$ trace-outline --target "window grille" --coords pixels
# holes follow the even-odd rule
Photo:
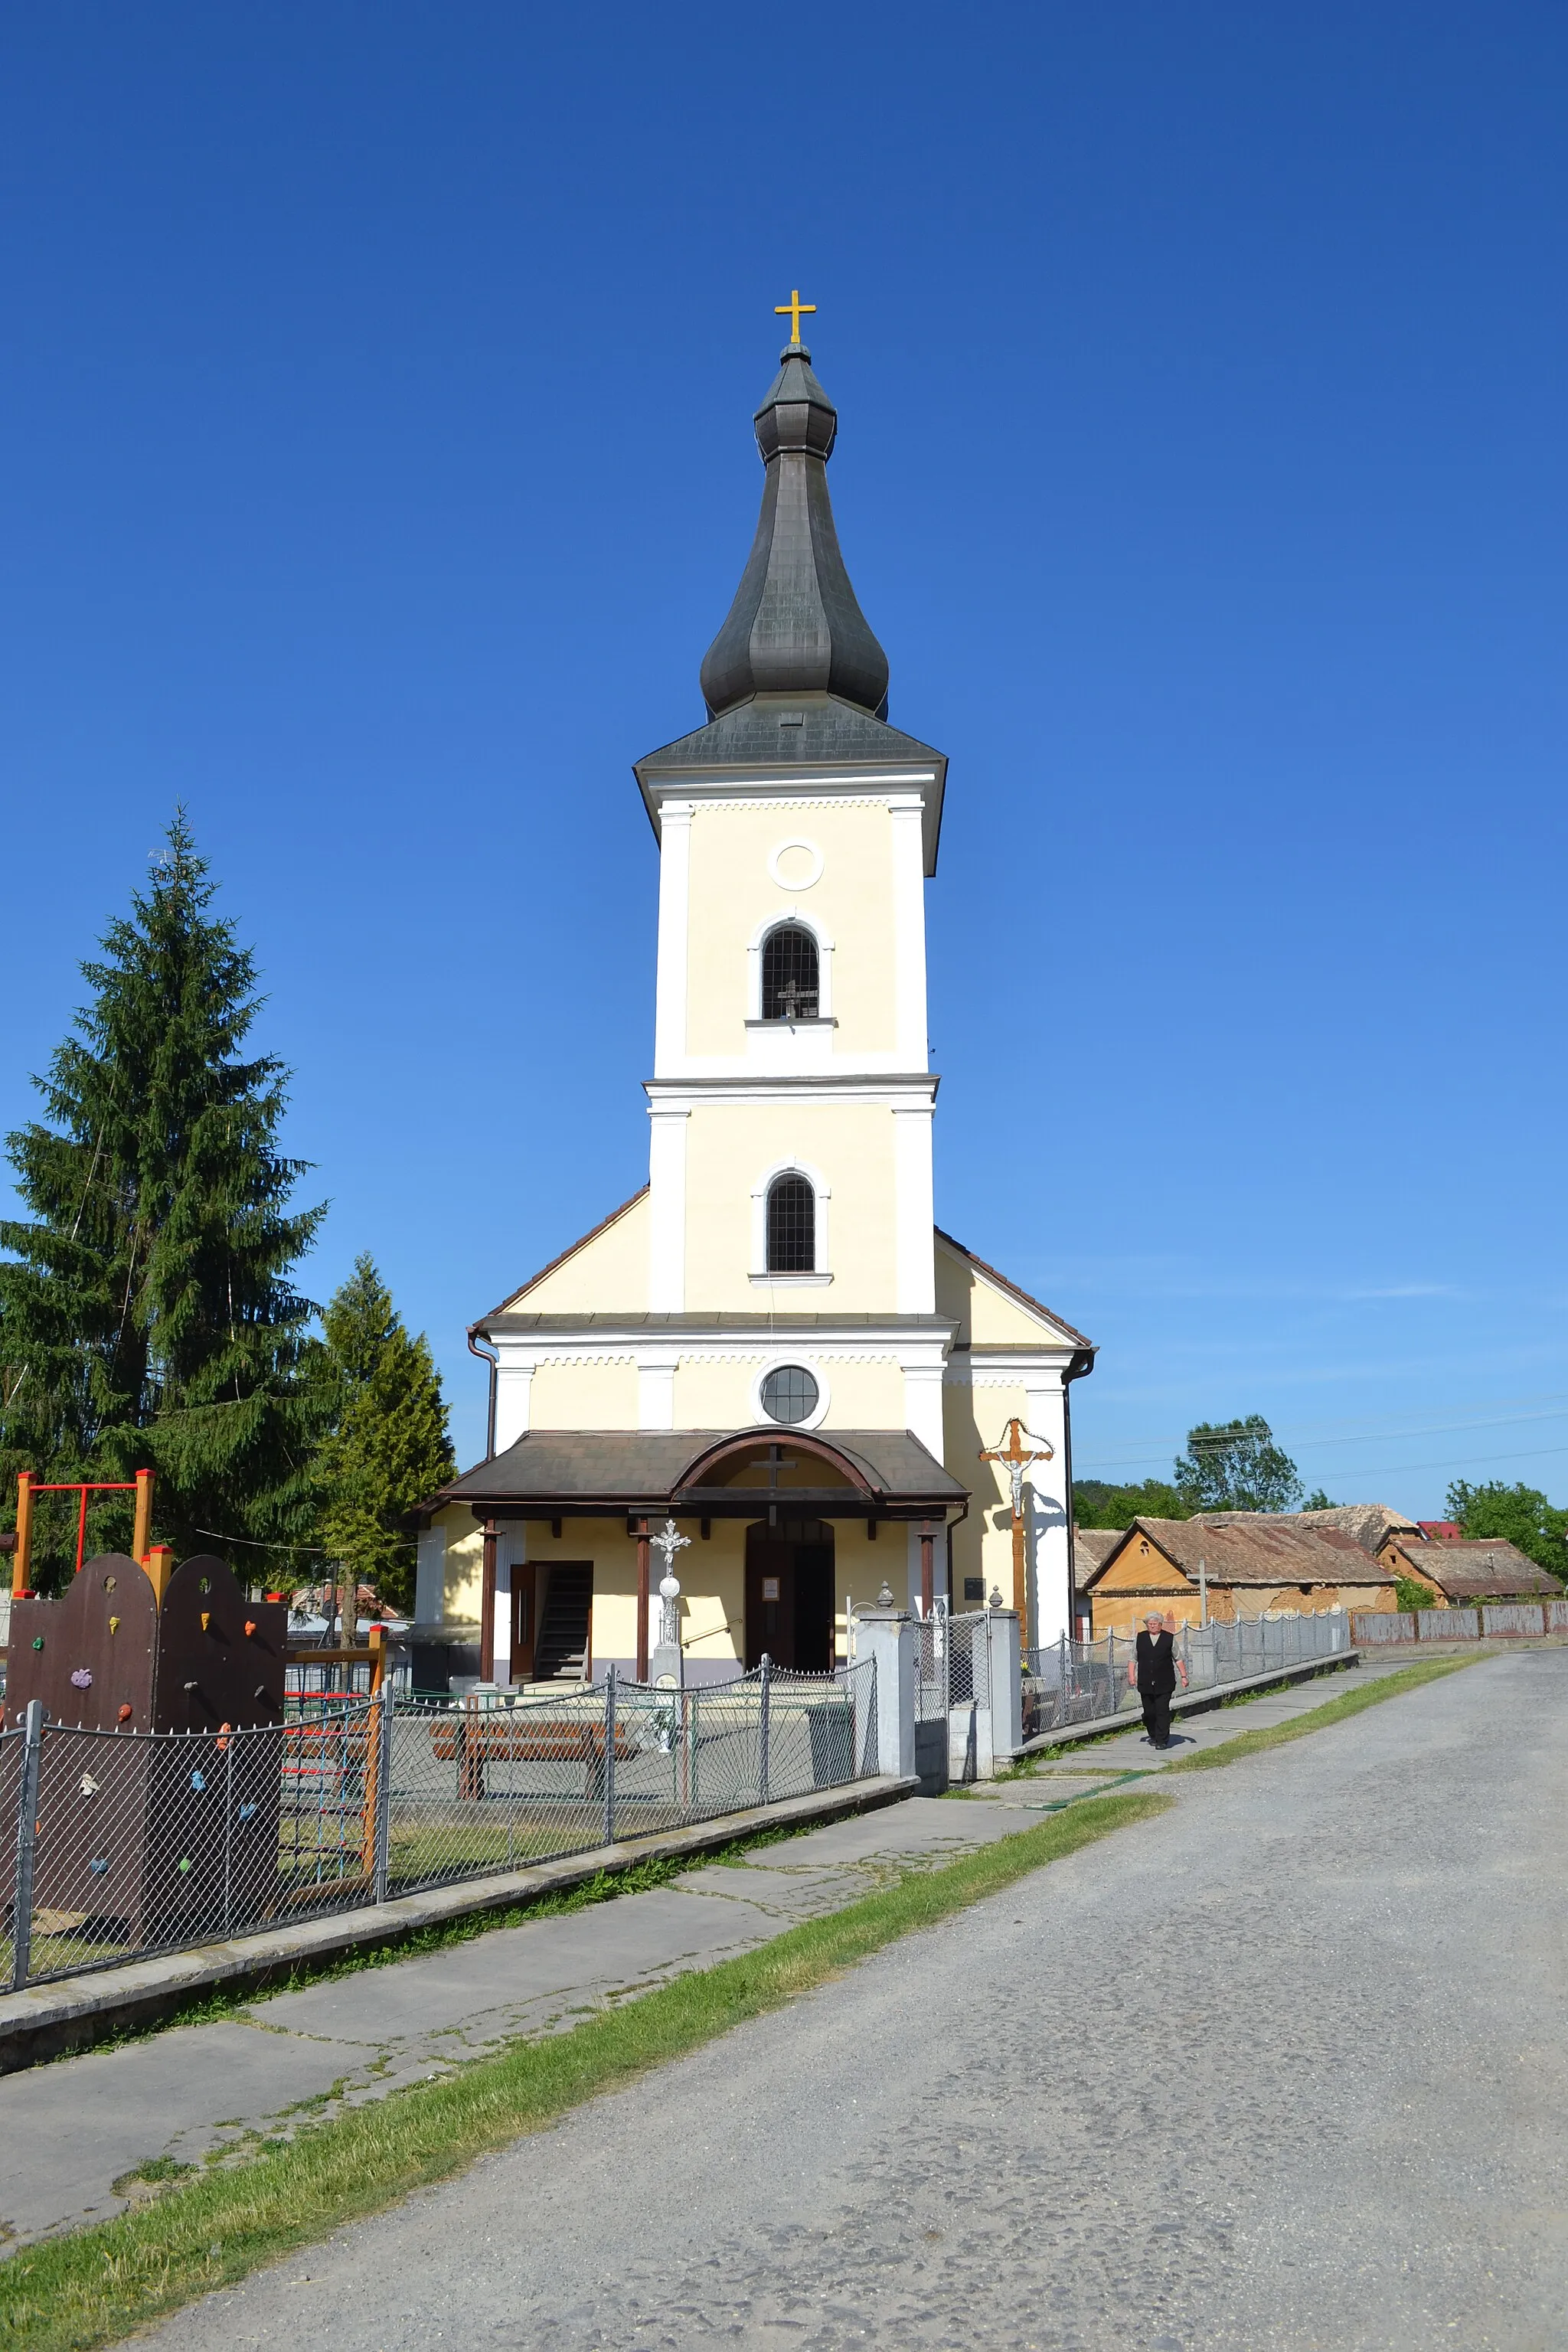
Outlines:
[[[771,932],[764,942],[763,959],[762,1014],[764,1020],[784,1022],[817,1018],[819,996],[819,964],[816,940],[800,925],[785,923]]]
[[[818,1383],[811,1372],[803,1366],[792,1365],[776,1368],[765,1377],[760,1395],[763,1409],[773,1421],[793,1425],[805,1421],[816,1409],[819,1396]]]
[[[769,1188],[766,1207],[767,1271],[771,1273],[808,1273],[816,1271],[816,1201],[813,1187],[806,1178],[795,1172],[777,1176]]]

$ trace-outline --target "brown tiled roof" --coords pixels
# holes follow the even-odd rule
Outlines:
[[[1288,1517],[1238,1513],[1180,1521],[1137,1517],[1087,1579],[1080,1574],[1080,1585],[1097,1581],[1111,1559],[1138,1532],[1146,1535],[1196,1586],[1201,1559],[1210,1586],[1235,1586],[1367,1584],[1383,1580],[1363,1547],[1338,1528],[1308,1528]]]
[[[717,1432],[541,1431],[529,1433],[500,1454],[482,1462],[417,1507],[422,1517],[455,1501],[485,1510],[538,1516],[552,1507],[613,1512],[669,1507],[676,1494],[700,1493],[710,1497],[699,1507],[708,1512],[732,1499],[739,1512],[774,1498],[767,1490],[736,1486],[719,1497],[717,1489],[688,1489],[684,1479],[727,1433]],[[863,1482],[858,1511],[880,1506],[894,1511],[929,1506],[938,1513],[964,1500],[966,1491],[908,1430],[798,1432],[770,1424],[733,1434],[768,1444],[798,1443],[804,1454],[819,1444],[843,1456]],[[797,1507],[819,1491],[832,1503],[842,1502],[848,1491],[824,1482],[823,1487],[783,1486],[776,1498]]]
[[[1073,1547],[1077,1581],[1080,1591],[1122,1539],[1123,1530],[1074,1528]]]
[[[1559,1581],[1504,1538],[1477,1538],[1454,1541],[1401,1540],[1397,1548],[1415,1575],[1435,1585],[1450,1601],[1521,1598],[1544,1599],[1560,1597],[1563,1589]]]
[[[1288,1515],[1270,1515],[1256,1513],[1216,1513],[1205,1515],[1209,1525],[1228,1525],[1263,1520],[1305,1529],[1337,1531],[1347,1535],[1374,1559],[1391,1535],[1415,1534],[1416,1522],[1382,1504],[1360,1504],[1328,1507]]]

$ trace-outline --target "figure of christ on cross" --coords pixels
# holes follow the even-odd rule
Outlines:
[[[1026,1470],[1035,1463],[1053,1459],[1055,1450],[1049,1442],[1026,1431],[1020,1419],[1015,1417],[1007,1423],[1003,1442],[997,1447],[981,1450],[980,1460],[1003,1463],[1008,1470],[1011,1488],[1013,1568],[1012,1606],[1019,1617],[1021,1647],[1031,1647],[1023,1495]]]

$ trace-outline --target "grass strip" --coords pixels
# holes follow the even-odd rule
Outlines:
[[[1423,1685],[1479,1662],[1471,1656],[1425,1661],[1358,1685],[1285,1723],[1247,1731],[1166,1768],[1167,1773],[1215,1769],[1257,1753],[1299,1739],[1400,1694]]]
[[[0,2267],[0,2344],[37,2352],[90,2352],[285,2253],[464,2168],[482,2154],[545,2126],[586,2098],[616,2089],[824,1983],[902,1936],[929,1927],[1121,1827],[1164,1810],[1173,1800],[1147,1790],[1081,1802],[1052,1819],[941,1867],[906,1872],[898,1882],[822,1918],[803,1923],[749,1953],[681,1977],[550,2039],[521,2042],[446,2076],[311,2126],[235,2165],[217,2166],[112,2221],[17,2252]]]

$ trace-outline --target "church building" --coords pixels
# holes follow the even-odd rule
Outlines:
[[[765,475],[757,531],[729,614],[700,666],[707,723],[635,763],[634,774],[658,852],[658,926],[647,1184],[473,1325],[469,1343],[492,1360],[489,1454],[420,1511],[415,1678],[465,1672],[504,1685],[617,1671],[646,1675],[659,1581],[675,1554],[681,1660],[688,1682],[729,1677],[768,1654],[778,1666],[826,1673],[848,1654],[848,1611],[887,1588],[911,1609],[1016,1607],[1029,1643],[1072,1632],[1069,1388],[1094,1362],[1089,1340],[933,1223],[932,1128],[939,1082],[928,1056],[925,884],[935,874],[947,772],[946,756],[888,721],[889,660],[858,606],[837,542],[826,476],[838,423],[801,340],[798,297],[779,372],[753,420]]]

